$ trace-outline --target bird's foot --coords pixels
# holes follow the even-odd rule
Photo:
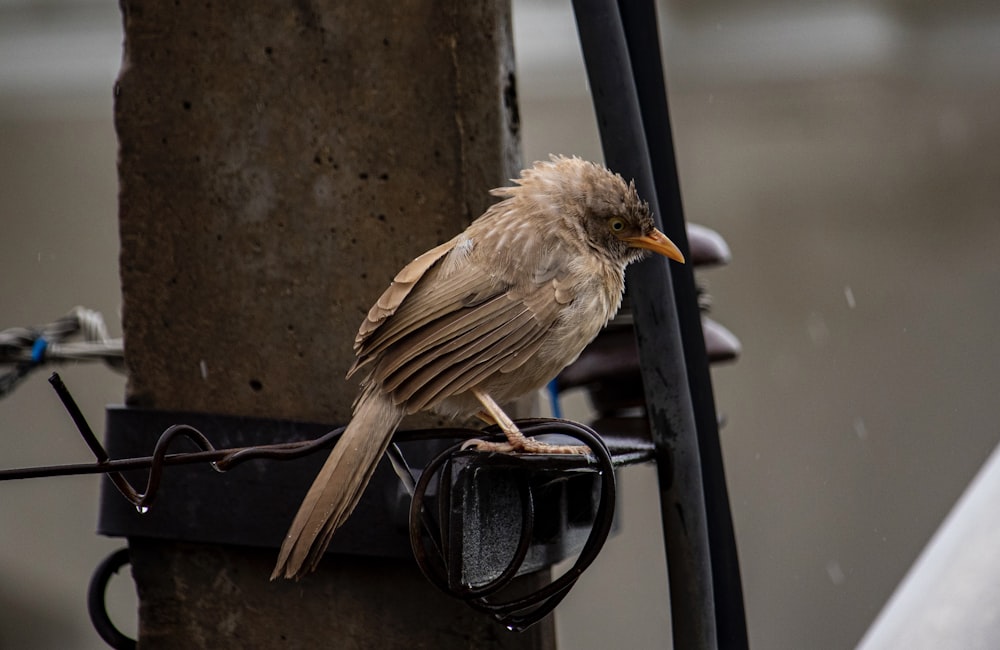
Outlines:
[[[479,439],[469,439],[462,444],[461,449],[474,449],[481,452],[547,454],[572,454],[585,455],[591,453],[591,449],[585,445],[559,445],[542,442],[534,438],[524,436],[518,432],[517,436],[508,436],[508,442],[492,442]]]
[[[557,445],[546,443],[524,436],[513,421],[487,393],[477,389],[472,389],[472,393],[484,407],[486,413],[478,415],[482,420],[495,422],[503,432],[507,439],[506,443],[491,442],[475,439],[467,441],[462,445],[462,449],[474,448],[480,451],[490,451],[502,453],[518,452],[523,453],[546,454],[578,454],[583,455],[591,453],[590,448],[584,445]]]
[[[475,451],[484,452],[509,453],[514,451],[514,447],[508,443],[504,442],[492,442],[479,439],[469,439],[462,443],[461,450],[474,449]]]

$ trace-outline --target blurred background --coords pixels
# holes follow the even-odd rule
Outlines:
[[[1000,436],[995,409],[1000,373],[995,335],[1000,311],[1000,7],[993,3],[885,0],[861,2],[764,0],[736,3],[671,1],[661,3],[661,28],[683,193],[688,219],[719,230],[734,251],[733,265],[701,274],[714,299],[713,316],[740,336],[745,351],[738,363],[714,370],[718,407],[726,418],[723,445],[743,574],[751,643],[756,648],[850,648],[857,642]],[[50,322],[78,303],[103,312],[113,336],[118,336],[116,141],[112,123],[112,86],[120,64],[121,28],[117,4],[108,0],[0,0],[0,328]],[[96,536],[98,479],[79,477],[0,483],[0,648],[103,648],[87,619],[84,590],[95,565],[123,542]],[[668,646],[669,606],[653,469],[632,467],[623,474],[623,528],[558,611],[561,649]],[[601,158],[569,0],[514,0],[514,16],[525,161],[554,152]],[[89,455],[40,372],[0,403],[0,467],[84,461]],[[123,400],[124,378],[98,364],[59,369],[96,429],[103,427],[103,406]],[[128,577],[114,580],[112,615],[124,631],[135,635],[135,599]],[[569,399],[579,417],[587,416],[580,396]]]

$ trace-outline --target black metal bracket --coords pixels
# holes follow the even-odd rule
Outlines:
[[[615,471],[619,466],[652,460],[654,449],[640,430],[600,437],[589,427],[565,420],[535,418],[517,422],[526,436],[571,436],[590,446],[595,456],[482,454],[443,441],[499,436],[498,429],[440,429],[397,432],[391,452],[415,459],[422,456],[411,501],[386,459],[381,463],[358,509],[334,539],[330,552],[389,557],[414,557],[430,581],[447,593],[496,618],[510,629],[523,629],[549,614],[596,556],[614,525]],[[57,373],[49,379],[97,461],[93,463],[0,470],[0,480],[105,472],[97,531],[105,535],[278,548],[291,515],[325,458],[313,452],[332,447],[343,429],[321,424],[230,416],[110,407],[107,411],[107,450],[98,440]],[[130,647],[104,613],[103,592],[111,575],[127,562],[127,554],[117,554],[97,567],[87,602],[99,633],[115,647]],[[547,567],[578,553],[574,566],[537,593],[501,600],[512,578]],[[438,441],[437,456],[429,459],[427,441]],[[195,447],[190,451],[177,451],[184,444]]]
[[[0,481],[75,474],[104,473],[109,477],[103,485],[97,532],[106,535],[278,548],[292,512],[325,460],[314,452],[331,448],[343,429],[324,424],[198,413],[182,413],[118,407],[107,408],[106,449],[98,440],[62,380],[54,373],[50,380],[97,462],[0,470]],[[597,467],[583,456],[460,454],[450,451],[455,457],[440,489],[447,489],[454,513],[442,524],[452,547],[459,549],[480,524],[498,528],[479,532],[502,540],[507,528],[484,516],[483,505],[498,497],[493,484],[507,490],[517,480],[534,486],[536,507],[545,509],[566,526],[539,528],[538,546],[529,554],[525,572],[561,561],[579,549],[579,527],[586,524],[582,512],[596,513],[595,494],[587,474]],[[409,499],[387,460],[382,462],[358,510],[334,541],[331,552],[410,558]],[[420,468],[452,443],[497,432],[493,429],[452,429],[398,431],[394,439],[409,460]],[[617,427],[622,433],[606,433],[612,468],[653,459],[653,447],[642,431]],[[533,419],[518,422],[529,435],[560,434],[586,438],[591,429],[565,420]],[[490,572],[477,556],[482,576]],[[427,441],[436,441],[437,449],[427,450]],[[582,477],[563,475],[570,468]],[[466,567],[465,573],[473,577],[477,570]],[[241,464],[244,471],[227,472]],[[178,450],[183,444],[195,449]]]
[[[615,496],[615,461],[606,445],[592,429],[574,423],[545,418],[519,422],[523,432],[529,435],[559,433],[574,437],[592,448],[597,463],[579,456],[559,456],[548,461],[539,455],[514,456],[463,451],[458,443],[427,464],[416,483],[409,513],[409,536],[417,563],[428,580],[442,591],[495,618],[511,630],[523,630],[544,618],[559,604],[585,570],[595,560],[614,525]],[[112,576],[131,561],[128,548],[113,552],[97,566],[88,587],[87,608],[96,631],[110,646],[119,650],[133,650],[137,643],[114,626],[106,609],[106,590]],[[550,565],[571,553],[579,553],[572,567],[539,591],[514,597],[503,597],[514,578]],[[439,478],[436,498],[429,494],[434,476]]]

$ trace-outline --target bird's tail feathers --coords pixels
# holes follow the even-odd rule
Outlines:
[[[345,522],[355,508],[404,413],[390,398],[376,389],[363,390],[356,403],[352,420],[339,439],[303,501],[283,542],[271,580],[281,577],[298,579],[312,571],[325,552],[335,531]]]

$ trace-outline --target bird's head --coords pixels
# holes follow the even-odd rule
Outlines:
[[[523,172],[518,182],[520,188],[504,188],[493,192],[501,195],[528,194],[539,207],[565,218],[568,225],[581,234],[587,243],[596,250],[623,264],[627,264],[642,258],[646,251],[653,251],[683,264],[685,258],[675,244],[656,228],[648,204],[640,199],[633,183],[626,183],[622,177],[601,165],[574,157],[552,156],[549,161],[538,162]]]

